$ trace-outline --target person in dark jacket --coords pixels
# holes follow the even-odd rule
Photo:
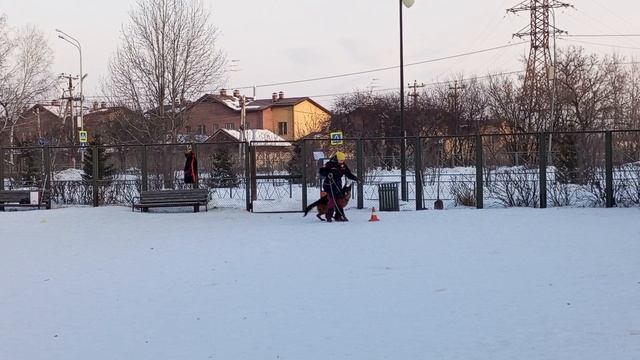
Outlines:
[[[339,206],[339,202],[337,200],[343,197],[342,177],[345,176],[349,179],[360,183],[360,181],[351,171],[345,163],[346,155],[342,152],[338,152],[319,170],[319,174],[324,177],[323,184],[323,190],[327,195],[329,201],[328,204],[328,210],[326,216],[327,221],[330,223],[335,211],[335,220],[338,221],[348,221],[347,220],[344,214],[344,209]]]
[[[185,157],[186,159],[184,169],[184,184],[194,184],[193,187],[195,187],[197,182],[198,176],[198,169],[197,160],[194,152],[191,147],[190,144],[185,152]]]

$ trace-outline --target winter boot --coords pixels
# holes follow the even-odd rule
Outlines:
[[[325,216],[327,222],[332,222],[332,221],[334,214],[334,210],[333,208],[328,210]]]
[[[338,207],[336,211],[335,221],[338,222],[344,222],[348,221],[348,220],[344,214],[344,210],[343,209]]]

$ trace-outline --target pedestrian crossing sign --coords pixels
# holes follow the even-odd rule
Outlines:
[[[342,145],[343,143],[343,133],[340,131],[336,132],[334,132],[330,133],[331,145]]]
[[[79,140],[81,144],[87,143],[88,138],[87,133],[87,131],[79,131]]]

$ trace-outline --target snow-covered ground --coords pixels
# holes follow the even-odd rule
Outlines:
[[[368,223],[369,211],[349,210],[350,223],[321,223],[313,216],[304,218],[299,214],[251,214],[238,210],[133,213],[127,207],[103,207],[10,212],[0,213],[0,360],[64,359],[68,360],[159,359],[483,359],[616,360],[640,358],[640,209],[496,209],[379,213],[381,222]]]

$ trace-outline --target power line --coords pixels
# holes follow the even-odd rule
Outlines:
[[[500,76],[507,75],[523,74],[526,71],[522,70],[516,70],[518,71],[513,71],[493,74],[474,77],[445,81],[436,82],[428,83],[424,83],[425,87],[434,87],[434,86],[451,84],[456,82],[467,82],[469,81],[483,79]],[[395,91],[399,90],[399,87],[393,88],[378,89],[369,91],[354,91],[348,92],[327,94],[315,95],[309,95],[309,97],[314,98],[331,97],[335,97],[342,96],[367,92],[377,93],[382,92]]]
[[[307,82],[317,81],[345,77],[360,75],[376,72],[391,70],[399,68],[399,65],[373,69],[355,72],[333,75],[297,80],[263,84],[253,86],[233,87],[236,89],[249,89],[254,88],[276,86],[293,84]],[[510,44],[475,51],[474,51],[448,56],[404,64],[405,67],[414,66],[429,63],[452,59],[496,50],[521,45],[527,43],[526,41]]]
[[[564,34],[561,36],[566,37],[640,37],[640,34]]]
[[[608,44],[593,42],[577,40],[573,40],[561,38],[558,38],[558,40],[562,40],[568,42],[582,43],[592,45],[608,47],[622,48],[625,49],[640,50],[640,47],[622,46],[620,45]]]

